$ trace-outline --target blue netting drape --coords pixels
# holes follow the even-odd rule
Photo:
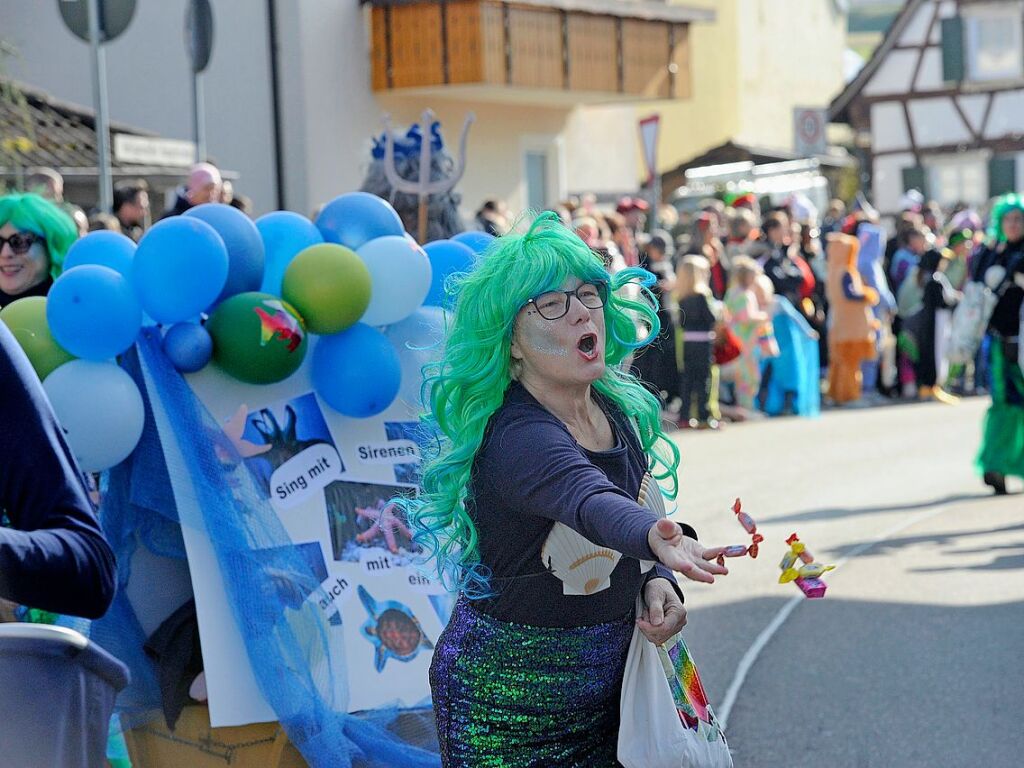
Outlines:
[[[428,710],[380,710],[358,715],[345,714],[348,702],[343,651],[329,643],[330,623],[339,621],[341,616],[328,617],[318,606],[321,584],[300,548],[294,546],[267,499],[219,425],[164,356],[158,329],[146,328],[138,341],[138,353],[125,356],[124,366],[140,386],[146,405],[146,430],[132,458],[108,474],[103,523],[120,560],[119,587],[128,583],[128,560],[140,541],[158,555],[184,557],[180,525],[205,531],[215,553],[237,626],[240,630],[257,683],[293,744],[312,767],[381,766],[415,768],[440,765]],[[159,699],[151,663],[144,656],[142,631],[122,590],[108,617],[94,626],[93,637],[131,666],[135,678],[123,704],[154,707]],[[176,478],[175,487],[192,487],[196,503],[176,508],[168,467],[149,398],[158,398],[182,457],[186,478]]]

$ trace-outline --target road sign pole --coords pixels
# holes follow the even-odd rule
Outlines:
[[[193,71],[192,76],[193,118],[193,130],[195,146],[195,162],[205,162],[207,156],[205,136],[205,116],[203,90],[202,73]]]
[[[112,182],[110,160],[110,144],[105,63],[105,53],[101,43],[100,14],[100,0],[87,0],[89,23],[89,40],[92,62],[92,75],[95,110],[95,127],[98,161],[99,209],[106,212],[112,211]]]

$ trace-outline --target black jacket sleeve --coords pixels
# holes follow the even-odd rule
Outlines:
[[[6,326],[0,322],[0,509],[10,524],[0,528],[0,597],[35,608],[89,618],[102,617],[113,599],[115,584],[115,557],[102,532],[87,493],[86,486],[36,374]]]

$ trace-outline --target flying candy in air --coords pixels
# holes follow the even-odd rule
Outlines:
[[[762,535],[758,534],[755,521],[746,513],[742,511],[741,500],[737,497],[731,509],[737,516],[737,520],[747,533],[751,534],[752,542],[749,546],[739,545],[733,545],[725,548],[723,552],[717,558],[718,565],[724,565],[724,559],[748,555],[752,558],[756,558],[758,554],[758,544],[764,540]]]
[[[804,593],[807,598],[819,598],[824,596],[827,586],[819,577],[826,572],[834,569],[836,565],[823,565],[814,561],[813,555],[806,549],[806,545],[800,541],[795,532],[786,541],[790,548],[783,557],[780,563],[781,574],[779,578],[779,583],[794,582]]]

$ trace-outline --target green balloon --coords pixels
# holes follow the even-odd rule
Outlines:
[[[372,282],[368,268],[355,252],[341,245],[326,243],[311,246],[298,253],[286,268],[282,284],[282,296],[296,308],[305,321],[310,332],[321,335],[334,334],[355,324],[365,312],[370,302]]]
[[[16,300],[0,310],[0,318],[7,326],[22,348],[41,381],[58,367],[76,358],[64,349],[56,342],[49,329],[46,317],[46,297],[34,296]]]
[[[228,374],[244,382],[255,384],[267,384],[281,381],[295,372],[303,362],[307,348],[307,335],[304,323],[293,307],[280,298],[267,293],[247,292],[230,297],[217,306],[206,325],[214,344],[213,359]]]

